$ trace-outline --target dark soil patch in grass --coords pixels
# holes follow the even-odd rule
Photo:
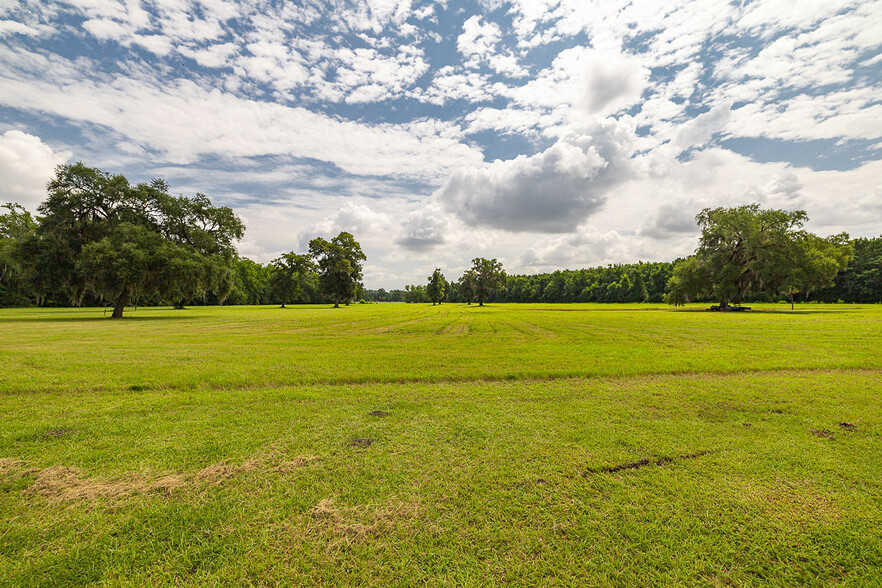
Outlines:
[[[375,410],[368,413],[370,416],[379,417],[384,417],[389,416],[390,413],[380,410]]]
[[[699,452],[670,457],[663,457],[652,460],[645,458],[635,462],[631,462],[612,466],[605,466],[598,468],[589,468],[581,475],[585,477],[592,474],[601,473],[613,473],[626,470],[632,470],[639,469],[644,467],[665,465],[673,462],[701,457],[711,453],[711,451],[706,450]]]
[[[780,409],[772,409],[768,412],[770,412],[773,414],[784,414],[784,411]]]
[[[834,434],[828,430],[824,430],[810,429],[810,432],[814,435],[818,437],[829,439],[834,439]]]
[[[69,435],[77,433],[78,431],[73,429],[63,428],[55,428],[57,429],[52,429],[40,436],[40,440],[50,440],[60,438]]]
[[[857,430],[857,426],[855,424],[846,422],[840,422],[839,425],[840,428],[847,431],[853,431]]]
[[[368,448],[373,444],[373,440],[366,438],[355,438],[350,441],[349,445],[352,447],[363,448]]]

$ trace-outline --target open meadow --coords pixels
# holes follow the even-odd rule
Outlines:
[[[703,304],[675,310],[661,305],[433,305],[374,304],[332,309],[328,306],[191,308],[183,311],[149,308],[126,311],[125,320],[104,320],[102,309],[4,309],[0,320],[0,586],[57,586],[88,582],[109,585],[736,585],[882,585],[882,305],[760,305],[745,313],[702,313]]]

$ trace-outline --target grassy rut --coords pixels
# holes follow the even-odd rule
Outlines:
[[[124,321],[103,320],[100,309],[0,310],[0,584],[10,586],[79,584],[368,585],[871,585],[882,582],[882,357],[882,307],[807,305],[793,312],[771,305],[753,313],[723,314],[637,305],[493,305],[484,307],[387,304],[352,307],[139,309]]]

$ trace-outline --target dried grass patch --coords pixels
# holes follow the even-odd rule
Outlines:
[[[210,465],[194,473],[175,473],[156,478],[150,478],[140,473],[118,479],[89,478],[79,468],[57,465],[42,469],[25,469],[23,461],[5,458],[0,459],[0,475],[6,476],[13,475],[35,474],[35,482],[27,492],[55,501],[114,499],[142,493],[158,493],[169,496],[179,489],[202,486],[218,486],[242,474],[260,470],[291,471],[320,456],[302,456],[273,468],[269,462],[274,461],[279,452],[273,448],[269,453],[246,461],[240,465],[224,463]]]
[[[318,502],[309,512],[310,519],[307,523],[310,530],[332,538],[329,547],[361,541],[390,532],[400,525],[409,525],[418,519],[423,509],[418,503],[413,502],[387,501],[379,504],[344,507],[338,505],[335,498],[329,497]]]
[[[842,509],[833,499],[815,490],[809,481],[794,481],[778,480],[771,486],[757,486],[749,485],[743,488],[743,492],[751,502],[757,503],[766,515],[791,522],[822,522],[839,521],[842,517]]]
[[[308,463],[320,459],[320,456],[316,455],[304,455],[296,457],[290,461],[284,462],[275,467],[275,471],[282,473],[289,473],[297,470],[305,466]]]

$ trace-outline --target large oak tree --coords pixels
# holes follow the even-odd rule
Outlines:
[[[122,318],[125,305],[145,295],[177,301],[214,291],[222,301],[230,286],[230,265],[235,253],[235,242],[243,236],[244,224],[228,207],[214,207],[207,196],[199,194],[192,198],[170,196],[168,184],[161,180],[133,185],[124,177],[76,163],[57,167],[55,176],[48,185],[48,199],[38,207],[41,217],[37,231],[21,246],[21,259],[32,266],[46,269],[35,273],[32,287],[38,292],[64,290],[73,304],[79,304],[88,290],[113,304],[113,318]]]
[[[691,300],[712,299],[719,301],[719,309],[726,309],[731,304],[740,305],[746,298],[760,294],[771,296],[808,292],[831,283],[838,271],[845,267],[851,255],[847,235],[837,235],[823,239],[802,229],[808,218],[805,211],[763,210],[757,203],[740,207],[705,209],[695,217],[702,234],[695,254],[677,265],[668,284],[668,301],[673,304],[682,304]]]

